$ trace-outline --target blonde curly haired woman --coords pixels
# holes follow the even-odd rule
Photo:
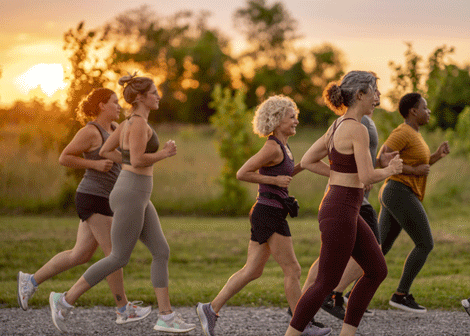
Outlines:
[[[283,204],[288,197],[288,187],[293,177],[302,170],[299,165],[294,165],[294,159],[287,142],[289,137],[296,134],[296,127],[299,123],[297,118],[299,111],[294,101],[288,97],[277,95],[269,98],[257,108],[253,121],[254,133],[262,137],[268,137],[266,142],[259,152],[250,158],[239,170],[236,177],[242,181],[259,184],[257,200],[250,212],[251,232],[251,238],[249,242],[247,260],[244,267],[231,276],[217,296],[209,303],[198,303],[196,310],[204,332],[206,336],[213,336],[218,313],[227,301],[246,286],[250,282],[260,277],[267,261],[271,255],[281,267],[284,273],[284,286],[287,300],[293,312],[301,294],[300,279],[301,269],[294,252],[290,230],[286,219],[288,211]],[[310,323],[309,328],[315,332],[310,335],[326,336],[331,332],[331,328],[320,328]]]

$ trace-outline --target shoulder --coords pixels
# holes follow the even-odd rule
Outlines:
[[[102,137],[98,128],[92,124],[87,124],[77,132],[76,137],[81,138],[87,138]]]

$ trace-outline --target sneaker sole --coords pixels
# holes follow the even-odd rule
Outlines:
[[[51,311],[52,319],[54,325],[59,331],[64,333],[68,331],[65,330],[62,330],[59,326],[56,320],[56,316],[54,313],[54,302],[53,297],[55,293],[53,292],[52,291],[49,297],[49,302]]]
[[[205,336],[211,336],[207,331],[206,333],[206,329],[208,329],[208,322],[203,311],[200,314],[199,307],[199,303],[196,307],[196,312],[198,317],[201,324],[202,329]],[[201,311],[202,309],[202,304],[201,306]]]
[[[151,308],[146,314],[140,317],[130,318],[127,319],[123,321],[120,321],[116,320],[116,324],[120,325],[123,324],[134,322],[141,320],[148,316],[151,312]]]
[[[188,332],[196,328],[195,327],[195,326],[191,328],[183,329],[166,328],[155,325],[153,329],[157,331],[167,332],[178,333],[183,333]]]
[[[27,303],[24,305],[23,305],[20,294],[20,273],[22,273],[20,270],[17,275],[17,295],[18,305],[25,311],[29,310],[28,309],[28,307]]]
[[[427,311],[424,307],[424,309],[414,309],[397,303],[390,300],[389,303],[391,306],[408,312],[419,313],[427,313]]]

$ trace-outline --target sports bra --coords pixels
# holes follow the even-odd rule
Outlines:
[[[332,143],[331,149],[328,154],[329,157],[330,169],[337,172],[344,173],[356,173],[358,172],[356,163],[354,153],[350,154],[343,154],[339,152],[335,149],[334,144],[333,137],[336,130],[339,126],[344,120],[356,120],[353,118],[344,118],[337,124],[338,119],[334,121],[333,130],[328,143]]]
[[[154,129],[149,125],[151,127],[152,131],[152,135],[150,139],[148,141],[146,146],[145,153],[155,153],[159,148],[159,140],[157,135]],[[126,164],[131,165],[130,157],[130,153],[129,149],[123,149],[121,150],[122,158],[122,164]],[[137,116],[141,117],[142,116],[136,114],[131,116]]]

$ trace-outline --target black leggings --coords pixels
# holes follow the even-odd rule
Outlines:
[[[389,180],[382,189],[379,195],[381,206],[379,217],[379,229],[383,255],[389,252],[403,228],[413,241],[415,246],[408,256],[405,263],[397,292],[404,293],[409,293],[412,283],[424,265],[429,254],[433,248],[434,244],[429,222],[424,208],[418,198],[413,192],[411,188],[397,181]]]
[[[379,246],[370,226],[359,216],[359,211],[363,198],[363,189],[338,186],[330,186],[321,203],[318,217],[321,234],[321,249],[319,259],[318,275],[315,282],[301,297],[296,307],[290,326],[302,332],[320,308],[325,298],[332,292],[339,282],[351,255],[365,272],[354,287],[349,299],[344,322],[357,327],[365,311],[377,289],[387,275],[387,267]]]

